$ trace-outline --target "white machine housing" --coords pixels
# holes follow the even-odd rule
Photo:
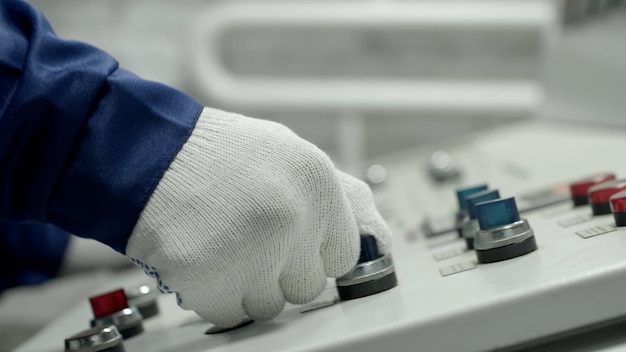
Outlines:
[[[490,264],[477,264],[474,252],[465,249],[465,243],[455,232],[428,238],[420,230],[424,220],[453,215],[456,206],[453,191],[458,186],[486,182],[504,197],[515,196],[520,205],[540,200],[542,194],[549,196],[566,194],[568,181],[598,172],[613,171],[620,177],[626,174],[626,166],[618,161],[618,152],[626,148],[626,139],[621,131],[558,125],[537,121],[492,130],[437,148],[447,150],[457,161],[462,171],[458,181],[440,183],[432,179],[425,166],[432,149],[420,149],[378,160],[387,170],[387,180],[374,188],[377,203],[395,233],[393,254],[399,285],[391,290],[357,300],[338,302],[332,280],[325,292],[312,305],[290,306],[275,320],[254,323],[240,329],[219,334],[204,335],[212,325],[177,307],[173,296],[160,296],[161,314],[145,322],[145,333],[125,341],[126,351],[402,351],[413,350],[436,351],[468,351],[517,350],[624,320],[626,312],[623,295],[626,290],[626,228],[615,228],[611,215],[592,217],[590,207],[573,208],[568,201],[522,214],[534,229],[538,250],[517,258]],[[86,297],[76,307],[51,323],[16,351],[59,351],[64,338],[88,327],[91,316]],[[113,288],[135,286],[150,281],[141,273],[131,273],[93,291],[98,294]]]

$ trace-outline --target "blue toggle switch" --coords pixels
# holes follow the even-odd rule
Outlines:
[[[474,210],[478,220],[479,224],[481,230],[486,230],[510,224],[520,220],[519,214],[514,197],[505,199],[499,199],[491,201],[483,202],[474,206]]]
[[[375,294],[391,289],[397,285],[397,279],[394,266],[390,254],[382,255],[379,251],[375,237],[371,235],[360,235],[361,250],[357,265],[350,271],[343,276],[336,279],[337,290],[340,298],[344,301],[363,297]]]
[[[361,248],[360,255],[358,261],[359,264],[374,260],[380,257],[377,244],[374,236],[370,235],[361,235]]]
[[[488,201],[495,200],[500,198],[499,191],[497,190],[487,190],[472,195],[466,198],[466,205],[469,215],[471,219],[476,219],[475,206],[476,204]]]
[[[466,188],[457,190],[456,193],[460,210],[465,210],[466,208],[466,204],[465,200],[467,197],[480,192],[487,190],[488,188],[487,184],[481,184],[483,185],[479,185]]]

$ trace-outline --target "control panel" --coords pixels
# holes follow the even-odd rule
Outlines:
[[[392,256],[381,256],[367,235],[362,237],[359,264],[343,278],[328,281],[327,289],[312,303],[300,306],[288,305],[283,313],[271,321],[247,321],[236,329],[220,330],[188,311],[179,309],[172,295],[140,296],[137,301],[152,313],[150,318],[142,318],[141,328],[119,322],[135,321],[127,316],[141,313],[129,297],[150,280],[141,273],[130,273],[102,288],[54,321],[16,351],[60,351],[91,351],[118,350],[120,338],[125,351],[453,351],[520,350],[626,320],[626,308],[623,297],[626,287],[626,166],[620,165],[617,151],[626,150],[626,132],[531,122],[496,129],[447,144],[415,150],[374,161],[380,177],[371,180],[377,204],[395,233]],[[434,170],[432,155],[444,153],[455,170],[448,175]],[[95,342],[102,342],[103,349],[94,348]]]

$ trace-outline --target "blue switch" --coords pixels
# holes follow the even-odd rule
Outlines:
[[[486,230],[510,224],[520,220],[519,214],[514,197],[505,199],[499,199],[491,201],[483,202],[474,206],[474,210],[478,220],[479,224],[481,230]]]
[[[481,184],[483,185],[479,185],[466,188],[457,190],[456,193],[460,210],[465,210],[466,208],[466,204],[465,200],[467,197],[480,192],[487,190],[488,188],[487,184]]]
[[[358,261],[359,264],[374,260],[380,257],[376,240],[373,235],[361,235],[361,248],[360,255]]]
[[[467,210],[469,215],[471,219],[476,219],[475,206],[476,204],[497,199],[500,198],[499,191],[497,190],[485,190],[465,198]]]

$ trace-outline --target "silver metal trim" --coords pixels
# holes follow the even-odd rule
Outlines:
[[[146,306],[152,304],[156,302],[157,296],[156,291],[152,289],[146,285],[138,287],[125,291],[127,296],[128,304],[131,306],[141,307]]]
[[[501,247],[512,244],[519,243],[529,238],[534,236],[534,232],[526,219],[520,219],[519,221],[499,227],[487,230],[480,230],[476,232],[476,236],[474,239],[474,250],[486,250]]]
[[[65,352],[95,352],[114,347],[123,342],[122,336],[118,330],[114,325],[110,326],[102,327],[95,327],[81,332],[65,339]]]
[[[122,330],[141,324],[143,318],[137,308],[132,306],[110,315],[91,320],[91,327],[100,327],[114,325],[119,329]]]
[[[467,239],[471,239],[476,237],[476,233],[479,229],[479,224],[477,219],[470,219],[463,223],[461,227],[461,231],[463,238]]]
[[[443,150],[438,150],[431,153],[429,158],[428,165],[430,173],[432,177],[439,181],[443,181],[453,179],[457,177],[462,173],[456,161],[453,156],[449,153]]]
[[[343,276],[336,279],[337,286],[350,286],[374,280],[385,276],[395,271],[392,258],[390,254],[388,254],[374,260],[358,264],[349,272]]]

